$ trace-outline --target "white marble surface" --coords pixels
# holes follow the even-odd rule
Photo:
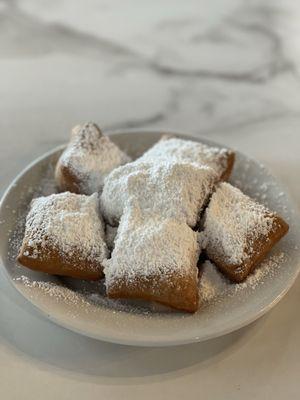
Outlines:
[[[300,77],[300,3],[290,0],[198,0],[181,2],[168,0],[75,0],[40,0],[0,1],[0,185],[1,194],[14,176],[32,159],[66,140],[71,126],[80,121],[95,120],[105,128],[156,128],[196,133],[235,147],[261,160],[283,181],[300,209]],[[297,307],[300,300],[300,281],[271,313],[253,325],[231,335],[205,343],[175,348],[148,349],[117,346],[94,341],[69,332],[52,324],[41,317],[18,295],[0,273],[0,397],[4,399],[132,399],[266,399],[294,399],[299,397],[300,351],[300,326]]]

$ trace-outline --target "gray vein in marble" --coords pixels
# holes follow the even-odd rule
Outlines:
[[[217,130],[216,127],[200,130],[202,129],[195,129],[195,133],[198,133],[202,135],[207,135],[219,133],[226,133],[226,135],[234,135],[238,132],[239,128],[248,127],[254,126],[261,123],[266,123],[272,121],[276,121],[288,118],[300,118],[300,113],[290,112],[283,111],[283,112],[265,114],[265,115],[258,116],[242,120],[243,121],[228,121],[228,124],[223,124]]]
[[[235,43],[235,37],[228,36],[228,30],[234,27],[240,31],[253,36],[254,41],[259,34],[261,41],[265,41],[270,49],[270,55],[257,67],[248,71],[246,70],[238,72],[216,71],[213,65],[208,69],[186,69],[173,65],[169,65],[159,60],[148,59],[148,66],[159,73],[166,76],[183,76],[193,78],[225,80],[239,82],[247,82],[257,84],[266,82],[280,74],[289,71],[294,71],[294,67],[291,61],[284,55],[282,42],[280,37],[273,28],[275,16],[277,15],[277,9],[269,5],[264,7],[258,6],[252,7],[242,7],[237,11],[235,15],[228,17],[221,26],[214,27],[213,29],[202,34],[192,36],[191,41],[199,44],[206,42],[211,44],[213,49],[213,45],[221,43],[230,45]],[[241,35],[238,32],[237,39]],[[183,22],[183,26],[187,25]],[[171,25],[172,29],[175,26]]]
[[[16,1],[7,0],[7,7],[0,11],[0,44],[1,52],[0,57],[9,56],[32,55],[36,56],[46,54],[50,52],[81,53],[87,56],[108,57],[136,57],[133,51],[126,47],[91,34],[79,31],[59,23],[45,23],[19,9],[17,5]]]
[[[148,127],[163,123],[166,120],[167,116],[179,110],[180,98],[181,91],[178,89],[170,89],[169,96],[169,100],[166,105],[164,109],[157,113],[148,117],[144,118],[131,119],[125,120],[120,123],[104,125],[104,130],[116,130],[136,128],[144,127]]]
[[[144,30],[139,38],[129,41],[109,39],[96,30],[91,32],[69,22],[58,22],[54,19],[46,20],[37,14],[24,11],[23,2],[6,0],[6,7],[0,9],[0,38],[1,58],[36,58],[39,63],[42,56],[56,53],[52,61],[54,68],[59,56],[67,54],[71,61],[85,60],[87,65],[92,60],[96,66],[91,75],[91,83],[94,79],[104,93],[114,86],[113,97],[130,90],[131,82],[137,79],[137,74],[141,73],[148,77],[155,77],[155,85],[162,87],[165,95],[164,100],[158,107],[148,107],[147,88],[143,89],[145,112],[141,114],[133,112],[121,114],[121,118],[112,115],[103,124],[105,129],[144,127],[178,126],[207,133],[212,131],[220,126],[228,129],[265,120],[279,118],[293,112],[288,101],[281,101],[278,95],[277,80],[285,81],[290,76],[296,77],[295,67],[286,55],[282,39],[276,28],[278,9],[269,1],[263,6],[256,2],[241,1],[239,8],[202,30],[197,15],[177,19],[171,16],[169,20],[159,19],[158,23],[148,30]],[[97,79],[96,74],[98,63],[103,80]],[[152,96],[157,96],[160,92],[154,90]],[[64,62],[59,59],[59,69]],[[118,92],[117,85],[123,85]],[[128,77],[128,73],[133,77],[132,81]],[[222,63],[223,55],[227,61]],[[213,59],[217,53],[217,62]],[[141,88],[135,88],[136,94]],[[79,71],[84,71],[85,65]],[[83,114],[90,111],[85,109]]]
[[[271,6],[259,7],[241,7],[236,14],[225,19],[224,23],[203,35],[192,35],[189,41],[200,43],[212,43],[212,52],[214,43],[222,41],[230,45],[235,44],[235,35],[227,37],[228,29],[234,28],[249,35],[255,39],[258,34],[271,50],[270,57],[263,61],[258,67],[251,70],[246,69],[239,71],[216,70],[213,64],[208,69],[202,68],[187,68],[161,60],[155,56],[149,57],[121,44],[60,24],[42,22],[18,9],[16,1],[6,0],[7,8],[3,10],[1,14],[0,25],[2,32],[0,36],[6,43],[5,49],[12,55],[24,52],[36,55],[56,51],[61,51],[75,53],[82,53],[88,56],[111,57],[125,58],[127,67],[135,69],[145,68],[151,70],[164,77],[180,77],[203,79],[226,80],[236,82],[247,82],[255,84],[265,82],[279,74],[293,69],[291,62],[284,57],[280,38],[272,28],[273,19],[276,14],[276,8]],[[179,26],[188,28],[192,20],[182,20],[178,22]],[[164,28],[173,30],[175,21],[170,24],[165,24]],[[268,19],[268,27],[260,21]],[[249,13],[250,23],[246,21]],[[7,46],[8,39],[12,43]]]
[[[232,24],[239,27],[242,30],[259,33],[261,36],[269,39],[271,50],[272,56],[269,62],[264,71],[257,71],[257,75],[258,81],[263,82],[268,80],[272,78],[281,73],[287,72],[289,71],[294,72],[294,66],[292,62],[285,57],[283,50],[282,42],[278,34],[273,31],[265,26],[256,23],[246,24],[242,24],[236,21],[232,21]]]

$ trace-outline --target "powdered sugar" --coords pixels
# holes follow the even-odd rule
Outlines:
[[[154,313],[171,313],[169,308],[154,302],[138,301],[123,299],[111,299],[106,296],[103,281],[99,282],[93,282],[94,285],[85,288],[83,281],[80,287],[76,284],[76,288],[70,287],[67,283],[36,280],[24,275],[21,275],[13,279],[17,285],[22,285],[28,289],[31,298],[37,298],[40,296],[48,296],[57,303],[61,303],[69,305],[68,311],[70,316],[76,318],[79,312],[92,313],[96,313],[100,310],[108,309],[112,314],[125,312],[128,313],[145,315],[149,318]],[[103,314],[102,319],[103,322]]]
[[[214,269],[213,271],[217,273],[217,279],[213,278],[211,281],[211,288],[207,291],[206,296],[201,296],[205,298],[208,305],[221,297],[221,301],[225,308],[227,303],[223,296],[229,296],[241,293],[238,297],[244,298],[248,299],[247,294],[249,289],[255,288],[265,282],[270,282],[264,278],[270,275],[272,278],[274,269],[268,257],[268,259],[262,263],[263,269],[257,268],[254,274],[250,275],[244,283],[238,285],[229,283],[223,276]],[[63,302],[78,303],[78,296],[71,291],[66,294],[61,294],[66,287],[46,282],[33,281],[33,283],[28,281],[26,285],[31,286],[35,289],[38,287],[42,287],[46,294],[53,298],[57,298],[57,300]],[[132,305],[123,308],[123,302],[107,299],[104,294],[91,292],[84,294],[86,300],[94,302],[99,308],[106,307],[112,310],[121,309],[127,312],[136,312],[135,301]],[[50,185],[46,190],[45,194],[49,194],[52,190]],[[272,194],[267,193],[267,201],[269,204]],[[258,296],[264,296],[264,291],[260,292],[258,290]],[[251,187],[250,194],[253,195],[255,189]],[[83,308],[90,309],[89,304],[85,305],[85,302]],[[151,303],[144,306],[151,310]],[[205,284],[204,278],[204,271],[201,282]],[[20,267],[17,273],[22,272]],[[256,190],[260,190],[260,186],[258,186]],[[220,287],[224,284],[224,290]],[[202,310],[200,310],[199,315],[202,314]],[[12,258],[16,254],[12,253]],[[50,284],[50,292],[48,292],[49,286]],[[42,181],[41,186],[45,185]],[[220,278],[221,282],[216,281]],[[274,285],[278,282],[275,280]],[[275,205],[273,209],[277,209]],[[32,190],[35,190],[35,185]],[[47,279],[46,274],[44,279]],[[18,241],[18,247],[20,242]],[[78,288],[78,294],[80,291]],[[255,291],[255,297],[257,296]]]
[[[210,302],[215,298],[221,295],[227,290],[230,285],[228,281],[217,269],[211,262],[207,260],[201,267],[201,273],[199,285],[199,289],[200,299],[204,302]]]
[[[167,284],[168,277],[175,273],[184,277],[184,275],[192,273],[197,274],[197,270],[196,266],[200,251],[200,247],[198,241],[198,234],[195,232],[184,223],[180,223],[173,219],[162,219],[158,215],[143,214],[137,209],[132,209],[123,215],[121,219],[115,244],[111,259],[104,261],[105,270],[106,284],[109,287],[115,280],[122,279],[133,282],[140,278],[147,279],[147,277],[161,276],[165,279]]]
[[[222,259],[224,263],[233,264],[239,264],[246,260],[253,253],[252,243],[255,243],[255,239],[262,235],[266,235],[271,231],[274,221],[273,215],[267,208],[251,199],[236,188],[227,183],[221,183],[212,197],[209,205],[206,211],[204,230],[207,241],[207,251]]]
[[[81,126],[76,126],[73,130],[71,140],[69,144],[59,160],[58,166],[67,166],[77,178],[80,193],[89,194],[96,192],[101,191],[105,177],[115,168],[130,161],[130,158],[113,143],[108,136],[103,136],[99,128],[94,123],[88,123]]]
[[[255,271],[248,276],[244,282],[238,284],[230,282],[217,268],[214,264],[207,260],[201,268],[201,276],[199,284],[199,293],[201,301],[205,304],[213,303],[218,300],[224,301],[224,296],[230,297],[235,296],[239,293],[255,290],[260,285],[262,285],[277,273],[280,266],[284,261],[286,256],[283,252],[279,251],[265,259],[255,270]]]
[[[138,161],[131,163],[114,170],[106,179],[105,184],[101,198],[102,210],[106,219],[113,225],[120,219],[124,209],[133,206],[138,207],[144,211],[150,211],[164,218],[172,218],[180,222],[184,222],[193,228],[196,224],[202,209],[210,194],[217,177],[213,170],[209,167],[194,163],[190,163],[171,161],[163,161],[159,163],[143,163]]]
[[[282,251],[279,251],[263,261],[260,264],[254,271],[253,273],[249,275],[245,281],[236,285],[235,286],[235,292],[245,289],[250,287],[253,291],[259,284],[264,284],[264,278],[273,276],[276,272],[278,268],[284,261],[286,257]]]
[[[118,229],[118,227],[114,227],[108,224],[106,224],[105,235],[107,247],[111,250],[114,248],[114,244]]]
[[[93,311],[90,305],[92,304],[99,308],[107,308],[115,312],[131,312],[137,314],[151,315],[152,313],[169,312],[169,309],[154,303],[110,299],[106,297],[104,288],[100,282],[93,283],[92,287],[85,287],[83,284],[80,290],[76,285],[76,289],[70,288],[61,283],[57,283],[41,280],[32,279],[27,276],[21,275],[14,279],[17,284],[21,284],[31,289],[31,297],[37,296],[41,293],[56,300],[54,301],[66,303],[73,306],[70,311],[76,315],[76,308],[79,307],[87,312]],[[206,307],[217,302],[226,304],[225,298],[235,297],[238,295],[246,297],[249,292],[254,291],[260,286],[266,283],[278,273],[279,269],[286,257],[284,253],[280,251],[264,260],[254,272],[248,276],[244,282],[239,284],[234,284],[224,277],[211,262],[206,261],[201,268],[201,276],[199,284],[199,293],[202,305]]]
[[[175,138],[167,138],[158,142],[146,152],[144,154],[140,159],[141,162],[150,162],[159,163],[166,160],[184,163],[196,163],[199,165],[206,165],[212,168],[216,172],[219,177],[223,174],[227,167],[227,156],[231,153],[228,149],[208,146],[202,143]]]
[[[199,151],[194,151],[196,144],[185,146],[182,154],[179,150],[185,141],[176,142],[170,147],[170,151],[161,152],[159,145],[166,142],[172,143],[173,139],[158,142],[158,150],[151,153],[151,149],[136,161],[116,169],[106,178],[101,198],[102,211],[106,219],[113,225],[120,222],[113,252],[110,259],[105,262],[105,271],[107,288],[113,284],[114,280],[124,279],[128,282],[133,282],[137,279],[158,276],[165,280],[167,286],[169,277],[175,272],[184,276],[197,273],[196,265],[201,248],[198,239],[199,235],[190,228],[196,225],[202,210],[209,196],[218,177],[213,168],[203,164],[203,160],[199,156]]]
[[[64,255],[71,256],[74,250],[79,250],[82,259],[102,261],[107,255],[107,248],[104,239],[104,233],[103,224],[98,214],[99,203],[97,193],[90,196],[72,194],[68,192],[59,194],[55,194],[45,197],[40,197],[32,200],[31,207],[26,220],[25,235],[25,240],[30,251],[26,255],[33,258],[39,257],[43,258],[43,253],[49,244],[49,242]]]
[[[33,280],[26,276],[22,275],[14,280],[24,285],[25,287],[33,289],[33,294],[38,294],[39,292],[44,294],[54,299],[58,302],[62,301],[65,303],[75,306],[81,305],[82,306],[88,306],[89,304],[81,294],[77,292],[75,292],[61,284],[56,283],[47,281],[41,281]]]

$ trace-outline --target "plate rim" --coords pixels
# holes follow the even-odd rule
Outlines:
[[[6,279],[22,298],[26,300],[38,313],[57,325],[74,332],[97,340],[124,345],[151,347],[160,347],[180,345],[204,341],[223,336],[240,329],[252,323],[260,318],[278,304],[280,300],[284,297],[294,284],[300,272],[300,263],[283,290],[268,304],[260,308],[251,318],[247,318],[215,333],[207,334],[200,337],[196,336],[192,336],[184,338],[165,340],[146,339],[125,339],[120,336],[114,337],[103,335],[79,328],[54,315],[50,314],[43,305],[37,303],[34,299],[27,297],[24,293],[13,280],[10,275],[4,259],[4,255],[1,251],[0,259]],[[187,134],[165,130],[146,130],[132,129],[126,130],[117,129],[119,130],[108,131],[104,133],[111,136],[120,135],[135,134],[140,136],[150,134],[155,135],[170,134],[199,142],[203,141],[205,143],[219,147],[229,148],[228,146],[194,134]],[[66,143],[55,147],[34,159],[19,172],[6,189],[3,194],[0,201],[0,216],[3,212],[3,206],[9,194],[19,180],[38,163],[51,156],[57,152],[62,150],[66,147]],[[284,188],[286,197],[293,210],[296,218],[300,224],[299,212],[294,201],[291,197],[288,190],[270,171],[267,167],[254,158],[248,156],[237,150],[236,151],[241,154],[249,160],[262,165],[269,176],[279,184],[279,186]]]

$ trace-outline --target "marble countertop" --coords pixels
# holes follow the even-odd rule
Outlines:
[[[189,0],[184,2],[133,0],[54,0],[50,2],[38,0],[0,0],[0,183],[1,193],[18,172],[37,156],[66,141],[71,127],[80,121],[95,120],[105,129],[142,128],[191,132],[234,147],[262,161],[282,180],[300,209],[299,171],[300,167],[300,4],[291,0]],[[224,337],[204,343],[171,348],[140,348],[112,345],[85,338],[56,326],[38,315],[14,290],[0,272],[0,386],[3,399],[123,399],[199,399],[294,399],[299,397],[300,349],[300,324],[296,305],[300,300],[300,280],[274,310],[251,326]]]

